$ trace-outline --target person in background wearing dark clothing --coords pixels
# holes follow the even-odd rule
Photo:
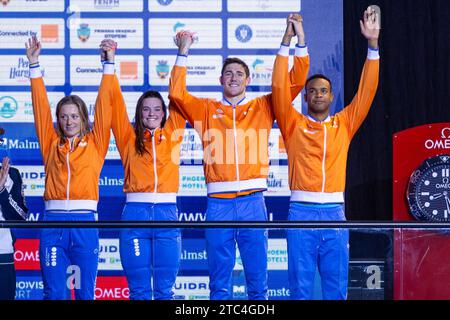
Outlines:
[[[22,184],[22,180],[19,171],[15,168],[10,167],[9,161],[9,157],[3,157],[0,172],[0,221],[11,220],[24,220],[27,218],[28,210],[25,205]],[[14,247],[15,237],[9,228],[0,228],[0,300],[12,300],[15,298],[16,282],[16,275],[14,265]],[[4,142],[1,138],[4,133],[4,129],[0,128],[0,145]]]

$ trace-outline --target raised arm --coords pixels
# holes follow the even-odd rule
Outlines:
[[[112,99],[112,92],[111,88],[114,80],[114,59],[111,63],[106,60],[103,64],[103,73],[95,105],[94,122],[92,132],[96,147],[100,155],[104,158],[108,150],[110,138],[111,119]],[[101,50],[101,55],[103,61],[106,53]]]
[[[38,61],[41,49],[41,44],[35,35],[25,43],[27,57],[29,62],[32,99],[34,119],[36,131],[40,145],[41,153],[45,164],[46,162],[49,148],[53,140],[58,137],[54,128],[51,113],[50,105],[48,101],[47,93],[40,68],[39,61]]]
[[[188,53],[190,47],[194,41],[194,37],[193,33],[187,31],[183,31],[178,33],[175,39],[175,43],[179,49],[175,65],[172,69],[171,74],[169,88],[169,99],[178,105],[179,110],[185,119],[187,119],[193,127],[195,121],[205,121],[207,112],[206,99],[197,98],[188,92],[186,86],[186,78],[187,70],[186,66]]]
[[[169,116],[164,126],[164,129],[170,132],[173,132],[180,129],[184,129],[186,124],[186,120],[183,116],[178,106],[175,102],[170,101],[169,106]]]
[[[287,27],[283,38],[282,45],[289,47],[293,35],[297,35],[297,43],[295,47],[294,64],[289,74],[290,80],[290,86],[292,101],[296,98],[303,88],[305,84],[309,70],[309,66],[310,62],[305,40],[306,39],[303,27],[303,19],[301,15],[297,13],[289,15],[287,19]]]
[[[22,180],[18,170],[9,166],[9,158],[5,157],[2,162],[2,166],[0,170],[0,200],[1,212],[6,220],[23,220],[27,218],[28,210],[25,204],[22,186]]]
[[[309,69],[309,58],[305,44],[305,37],[302,24],[302,17],[298,14],[290,14],[287,19],[287,25],[286,29],[279,52],[275,60],[272,78],[272,104],[274,113],[279,127],[283,137],[287,138],[295,127],[295,119],[297,116],[297,112],[292,105],[292,102],[304,86]],[[296,46],[296,54],[294,58],[294,66],[290,72],[287,72],[288,68],[289,47],[291,39],[297,33],[298,43]]]
[[[112,116],[111,123],[112,129],[119,152],[122,156],[126,146],[131,141],[131,137],[134,133],[133,127],[129,120],[124,99],[117,76],[114,75],[110,89],[112,96],[112,102],[110,111]],[[109,64],[110,66],[114,67],[115,56],[117,45],[113,40],[106,39],[101,42],[101,48],[104,55],[105,64]]]
[[[369,6],[364,13],[364,20],[360,22],[361,33],[368,41],[368,55],[363,68],[357,92],[352,101],[348,106],[341,111],[344,120],[348,125],[350,137],[354,135],[364,120],[368,113],[376,93],[379,79],[379,58],[378,41],[380,29],[379,18],[379,13],[375,11],[374,6]]]

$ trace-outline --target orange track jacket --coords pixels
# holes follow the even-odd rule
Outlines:
[[[111,121],[111,112],[106,112],[111,104],[110,87],[114,76],[110,74],[103,74],[96,102],[95,119],[92,131],[81,138],[75,138],[72,147],[67,138],[62,145],[53,124],[46,90],[40,68],[31,68],[30,74],[33,108],[36,129],[45,168],[45,188],[44,197],[46,210],[70,210],[87,209],[96,211],[99,197],[98,185],[100,174],[109,145]]]
[[[186,122],[174,104],[169,105],[169,116],[163,128],[157,128],[152,134],[147,130],[144,137],[145,152],[142,156],[137,153],[135,146],[136,137],[134,129],[128,118],[125,104],[117,77],[115,77],[112,88],[113,94],[112,128],[121,157],[125,173],[124,191],[127,195],[127,202],[157,202],[172,203],[176,202],[176,194],[178,191],[179,177],[180,146],[183,139],[183,135]]]
[[[235,192],[243,192],[251,190],[267,190],[267,179],[269,169],[268,140],[274,119],[271,95],[262,96],[252,100],[244,99],[235,106],[230,105],[226,100],[216,101],[212,99],[198,98],[188,92],[186,86],[186,57],[178,55],[176,64],[172,70],[169,91],[169,96],[179,107],[182,114],[197,131],[203,143],[204,155],[204,170],[207,186],[207,195]],[[292,85],[290,96],[296,97],[304,85],[307,73],[304,67],[309,65],[309,57],[296,55],[294,59],[294,66],[291,72]]]
[[[321,122],[316,121],[310,117],[298,113],[291,104],[290,81],[287,70],[288,62],[288,56],[278,55],[275,62],[274,73],[272,84],[272,94],[274,109],[278,124],[284,139],[288,155],[289,173],[289,183],[291,191],[291,201],[295,201],[319,203],[340,203],[344,202],[347,154],[351,140],[367,115],[377,90],[379,74],[379,58],[378,51],[370,50],[363,69],[357,93],[350,104],[341,111]]]

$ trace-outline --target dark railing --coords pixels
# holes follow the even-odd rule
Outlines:
[[[319,229],[330,228],[365,229],[450,229],[450,222],[440,222],[394,221],[282,221],[224,221],[184,222],[154,221],[92,221],[39,221],[35,222],[19,221],[0,221],[0,228],[19,228],[30,229],[37,228],[185,228],[189,229],[194,228],[262,228],[277,229],[300,228],[315,228]]]

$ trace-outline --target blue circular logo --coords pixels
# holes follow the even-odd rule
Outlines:
[[[236,39],[241,42],[244,43],[248,42],[252,37],[252,30],[249,26],[244,24],[245,25],[241,25],[236,28],[235,33]]]
[[[6,119],[13,118],[16,113],[18,109],[18,104],[16,100],[13,97],[9,96],[2,96],[4,97],[0,97],[0,116]]]
[[[171,4],[173,1],[174,0],[157,0],[159,4],[163,6],[167,6]]]

